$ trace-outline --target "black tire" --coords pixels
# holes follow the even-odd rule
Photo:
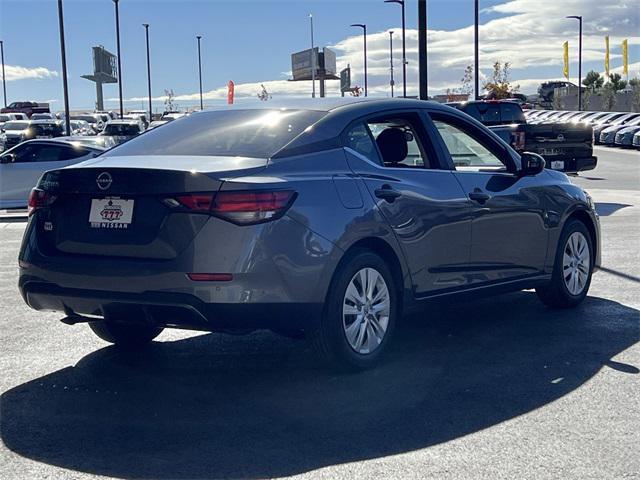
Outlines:
[[[393,335],[396,322],[396,317],[399,311],[397,290],[391,270],[382,258],[369,250],[355,250],[340,265],[334,274],[329,290],[319,328],[309,334],[315,350],[320,357],[335,369],[343,371],[356,371],[373,367],[387,348]],[[384,279],[390,300],[387,326],[381,342],[369,353],[363,354],[358,352],[349,344],[343,324],[343,304],[347,288],[354,277],[362,268],[372,268]],[[370,336],[368,330],[365,335]]]
[[[89,322],[89,326],[94,333],[101,339],[127,350],[133,350],[142,348],[158,336],[163,330],[163,328],[149,325],[130,324],[118,323],[103,320],[101,321]]]
[[[594,254],[591,236],[587,228],[584,223],[578,220],[570,220],[564,227],[560,237],[556,253],[551,281],[547,285],[536,288],[536,292],[540,300],[546,305],[552,308],[569,308],[574,307],[583,301],[587,294],[590,286],[593,271],[594,261]],[[586,283],[583,289],[577,295],[570,292],[566,284],[564,277],[563,258],[569,237],[576,232],[580,233],[586,240],[589,251],[589,268]]]

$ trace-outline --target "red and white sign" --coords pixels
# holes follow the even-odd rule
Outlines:
[[[228,94],[227,98],[228,104],[233,104],[234,102],[234,91],[235,87],[234,82],[230,80],[228,83]]]

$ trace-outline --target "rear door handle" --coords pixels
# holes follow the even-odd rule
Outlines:
[[[388,185],[383,185],[382,187],[374,191],[375,196],[381,199],[385,200],[391,204],[394,200],[402,195],[402,193],[394,189]]]
[[[470,199],[482,204],[483,204],[491,198],[490,195],[487,194],[483,192],[477,191],[473,191],[475,192],[470,192],[468,195]]]

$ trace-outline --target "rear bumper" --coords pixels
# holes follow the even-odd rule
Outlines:
[[[205,303],[194,295],[183,293],[150,291],[142,293],[132,293],[66,288],[50,283],[31,280],[23,275],[20,280],[19,288],[25,302],[34,310],[58,311],[68,316],[76,314],[111,318],[117,321],[134,323],[151,322],[157,326],[207,331],[257,329],[265,328],[277,330],[306,330],[315,328],[320,320],[322,303]]]

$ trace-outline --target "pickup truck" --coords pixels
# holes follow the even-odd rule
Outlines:
[[[35,113],[50,113],[50,108],[48,103],[40,103],[34,102],[25,101],[21,102],[13,102],[7,107],[1,109],[0,113],[22,113],[26,114],[30,118]]]
[[[597,157],[593,156],[593,127],[585,124],[554,123],[527,124],[523,111],[517,103],[510,101],[490,100],[449,103],[449,105],[466,113],[481,122],[513,147],[519,153],[527,151],[536,153],[544,157],[548,168],[570,173],[594,169],[597,164]]]

